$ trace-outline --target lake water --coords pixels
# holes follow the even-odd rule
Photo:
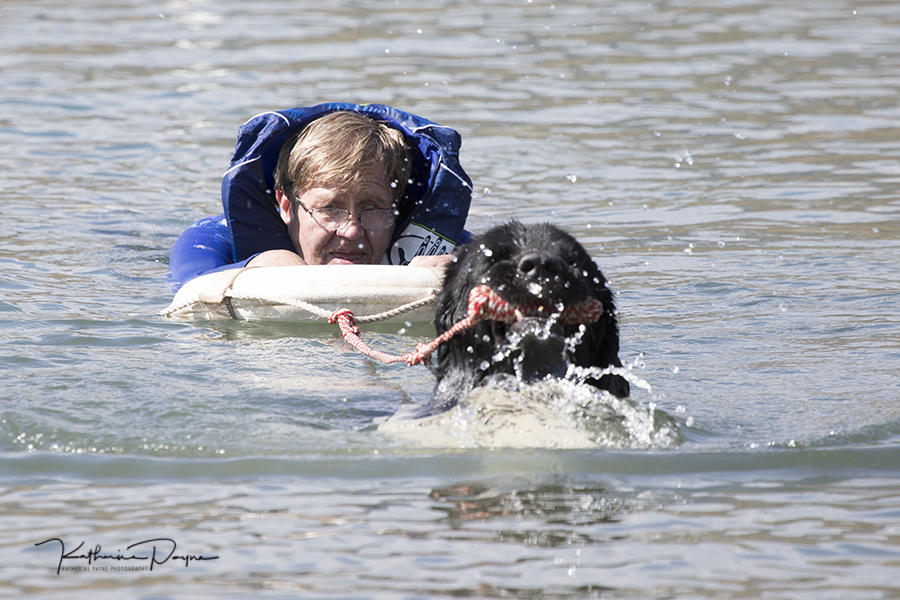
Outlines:
[[[749,0],[636,2],[518,0],[394,2],[4,0],[0,7],[0,433],[0,596],[12,598],[297,598],[900,598],[900,4],[888,2],[825,0],[809,4]],[[634,388],[635,411],[670,418],[672,436],[631,435],[581,448],[509,448],[471,440],[457,445],[411,443],[374,425],[400,408],[427,401],[434,380],[425,369],[377,365],[349,349],[329,325],[182,321],[157,316],[172,298],[165,279],[169,249],[188,223],[219,211],[219,187],[240,123],[260,112],[328,101],[380,102],[453,126],[463,135],[462,163],[476,184],[468,229],[477,233],[509,218],[554,222],[577,236],[595,257],[618,295],[623,360],[650,389]],[[365,331],[368,343],[401,353],[434,334],[429,327],[379,325]],[[129,556],[169,553],[181,556],[154,566]]]

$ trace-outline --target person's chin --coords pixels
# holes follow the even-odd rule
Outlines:
[[[363,253],[328,253],[328,260],[325,264],[336,265],[368,264],[368,256]]]

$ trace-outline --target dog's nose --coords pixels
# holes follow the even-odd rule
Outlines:
[[[566,267],[562,260],[555,256],[546,253],[538,252],[534,252],[523,255],[519,260],[517,267],[520,275],[527,279],[532,281],[544,279],[550,279],[564,272]]]

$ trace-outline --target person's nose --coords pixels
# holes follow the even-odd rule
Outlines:
[[[335,232],[342,237],[350,239],[358,238],[364,235],[364,230],[361,225],[358,213],[351,212],[348,216],[346,221]]]

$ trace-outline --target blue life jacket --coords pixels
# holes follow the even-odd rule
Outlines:
[[[389,249],[382,264],[405,265],[415,256],[448,254],[458,244],[467,242],[472,237],[464,228],[471,200],[472,182],[459,163],[458,154],[462,139],[456,131],[425,119],[384,105],[368,104],[328,103],[310,107],[263,113],[252,118],[240,128],[235,152],[222,184],[223,215],[202,219],[188,228],[175,243],[170,258],[168,279],[176,290],[192,278],[208,272],[243,266],[258,253],[274,249],[295,250],[279,211],[274,192],[274,172],[282,146],[295,134],[315,119],[337,111],[353,111],[386,123],[404,134],[413,157],[413,176],[398,207],[399,212]]]

